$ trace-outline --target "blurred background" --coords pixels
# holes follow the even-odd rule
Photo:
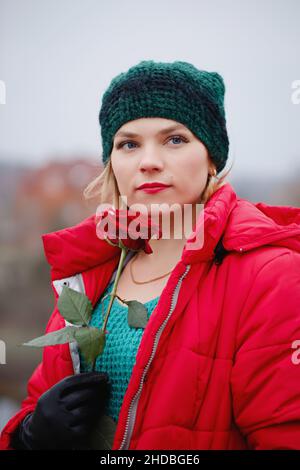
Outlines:
[[[230,154],[227,167],[234,165],[228,178],[238,195],[255,202],[263,201],[273,205],[290,205],[300,207],[299,177],[300,173],[300,6],[299,0],[184,0],[148,0],[0,0],[0,309],[0,339],[6,350],[5,363],[0,364],[0,430],[17,410],[26,394],[26,383],[42,356],[42,349],[19,347],[21,343],[43,334],[54,305],[54,300],[50,282],[50,269],[44,257],[41,234],[76,224],[94,212],[83,200],[82,190],[101,170],[101,141],[98,117],[102,95],[113,77],[142,60],[172,61],[181,60],[190,62],[199,68],[220,72],[226,84],[225,106],[230,144]]]

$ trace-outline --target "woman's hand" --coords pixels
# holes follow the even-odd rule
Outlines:
[[[15,449],[28,449],[32,450],[43,449],[71,449],[84,443],[92,428],[103,413],[110,397],[111,391],[111,385],[107,373],[97,372],[88,372],[66,377],[56,384],[40,396],[34,411],[25,417],[12,439],[11,445]]]

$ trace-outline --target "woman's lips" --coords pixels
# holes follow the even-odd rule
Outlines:
[[[151,187],[153,188],[147,187],[149,188],[143,188],[137,190],[143,191],[149,194],[160,192],[160,191],[165,190],[171,187],[172,186],[158,186],[156,187]]]

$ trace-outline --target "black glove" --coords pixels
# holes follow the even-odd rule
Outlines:
[[[78,446],[84,445],[93,427],[104,412],[111,394],[111,383],[107,374],[103,372],[87,372],[69,376],[57,383],[43,394],[38,400],[35,410],[24,418],[17,430],[12,437],[11,445],[15,450],[24,449],[34,450],[41,449],[74,449]]]

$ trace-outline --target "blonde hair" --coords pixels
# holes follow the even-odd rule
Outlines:
[[[107,203],[113,205],[115,209],[126,208],[122,206],[122,199],[121,202],[121,207],[119,207],[120,195],[116,179],[112,167],[110,158],[102,172],[94,179],[93,179],[83,191],[84,198],[88,201],[92,200],[96,200],[97,204],[102,204]],[[199,202],[205,204],[218,189],[226,183],[225,179],[233,167],[231,166],[221,177],[208,175],[206,186],[201,195]],[[210,164],[213,170],[216,168],[214,164]]]

